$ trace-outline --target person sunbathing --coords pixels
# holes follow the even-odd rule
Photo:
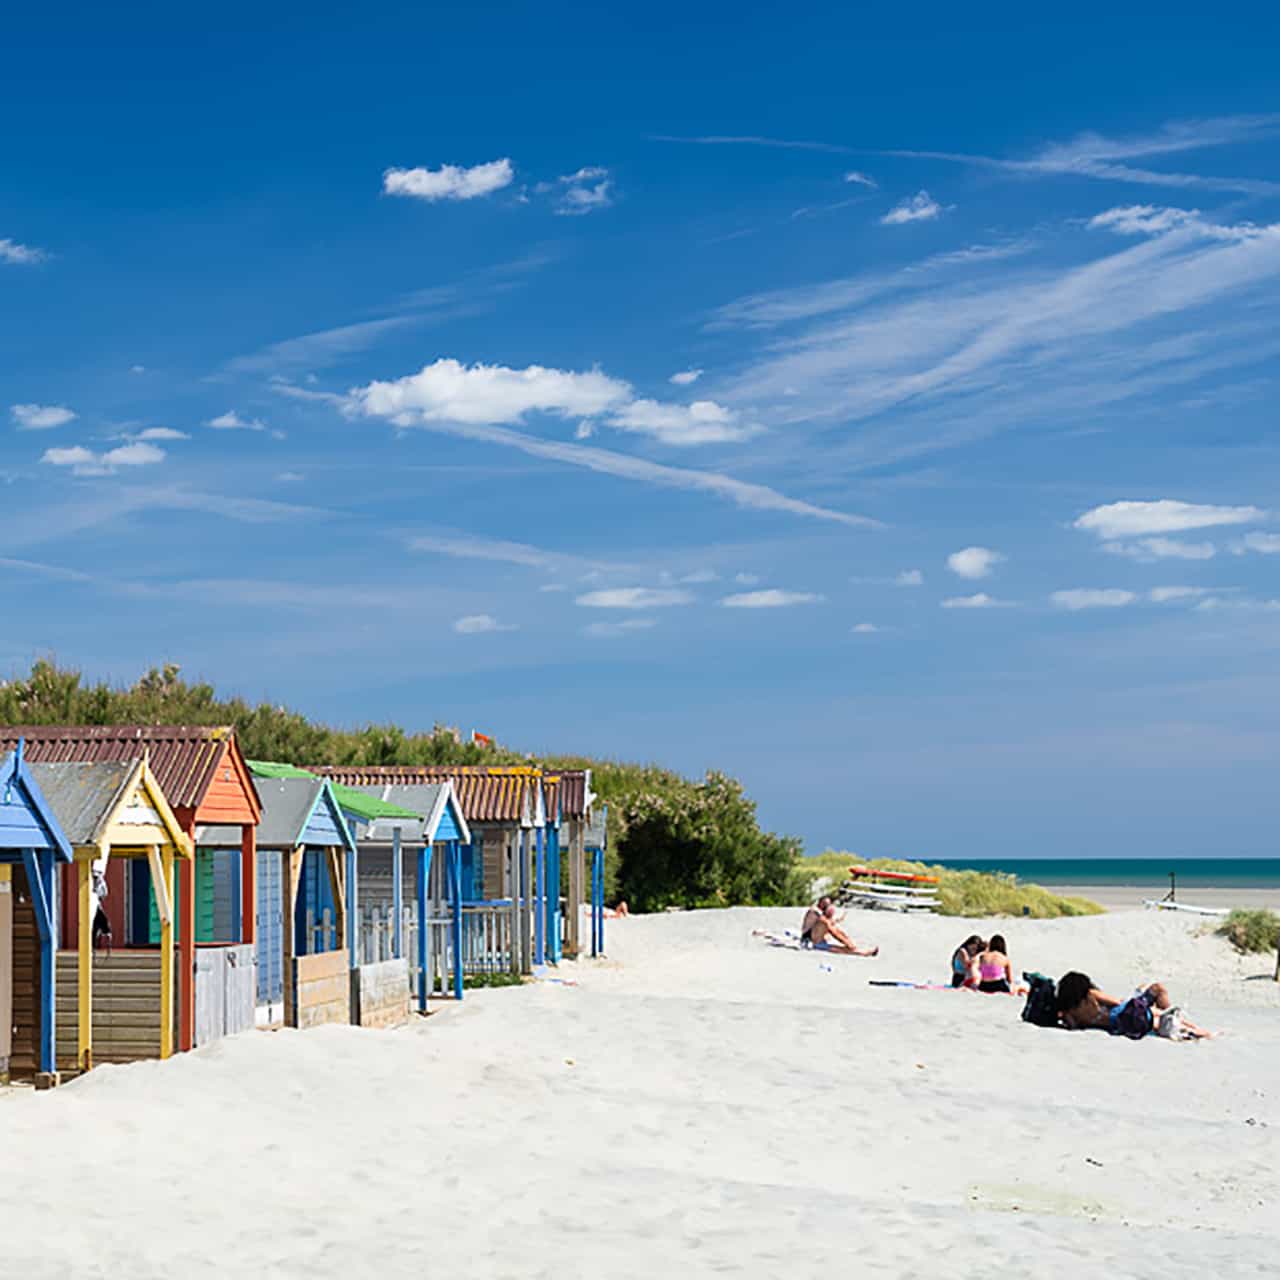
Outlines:
[[[970,969],[970,981],[980,992],[1012,994],[1013,990],[1013,977],[1011,963],[1007,954],[1007,945],[1002,935],[995,934],[985,947],[972,958]]]
[[[1162,983],[1154,982],[1138,990],[1126,1000],[1117,999],[1095,987],[1089,976],[1074,970],[1065,975],[1058,984],[1057,1001],[1060,1022],[1067,1029],[1097,1029],[1138,1038],[1153,1031],[1166,1038],[1178,1040],[1211,1038],[1214,1033],[1197,1026],[1173,1005],[1167,989]]]
[[[800,935],[802,946],[808,946],[816,949],[858,956],[876,956],[880,948],[861,948],[839,927],[834,903],[829,896],[824,895],[806,911]]]

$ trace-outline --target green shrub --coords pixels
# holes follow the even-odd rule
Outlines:
[[[1244,954],[1273,952],[1280,946],[1280,916],[1267,909],[1232,910],[1215,932],[1226,938],[1236,949]]]
[[[1058,895],[1040,885],[1020,882],[1015,875],[957,869],[905,860],[887,858],[867,859],[851,853],[827,850],[823,855],[803,860],[803,869],[810,884],[817,878],[824,878],[833,889],[846,879],[850,865],[861,865],[883,870],[937,876],[939,915],[964,917],[1023,916],[1040,919],[1101,914],[1103,908],[1087,899]]]

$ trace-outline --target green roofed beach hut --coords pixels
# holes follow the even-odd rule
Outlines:
[[[302,1028],[333,1022],[350,1022],[351,929],[348,896],[355,879],[356,844],[332,787],[323,779],[301,772],[286,776],[263,775],[249,762],[262,812],[256,835],[256,1019],[261,1026],[279,1022]],[[238,827],[211,825],[197,831],[200,846],[213,849],[238,847]]]

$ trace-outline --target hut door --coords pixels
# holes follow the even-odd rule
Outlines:
[[[257,908],[255,937],[257,978],[257,1003],[261,1006],[279,1005],[283,1000],[283,974],[284,924],[282,856],[279,851],[258,851],[256,876]]]

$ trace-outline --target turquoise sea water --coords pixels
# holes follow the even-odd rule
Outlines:
[[[1280,888],[1280,858],[1093,858],[1089,859],[1017,859],[939,860],[944,866],[985,871],[1000,871],[1014,874],[1022,881],[1045,885],[1128,885],[1168,889],[1170,872],[1176,873],[1178,888]]]

